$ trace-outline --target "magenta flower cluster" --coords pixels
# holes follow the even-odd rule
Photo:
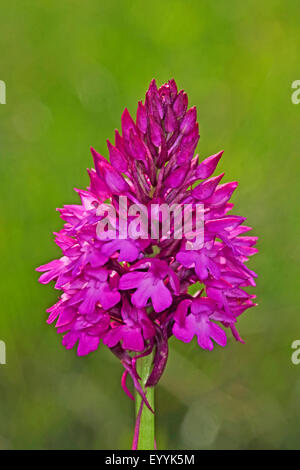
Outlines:
[[[254,306],[254,296],[243,288],[255,285],[256,274],[244,264],[255,252],[256,236],[241,236],[252,228],[243,225],[245,218],[229,214],[233,207],[229,200],[237,186],[236,182],[219,184],[224,174],[212,177],[223,151],[211,156],[200,162],[198,155],[194,156],[199,137],[195,106],[188,110],[188,98],[184,91],[178,91],[175,81],[171,80],[158,89],[153,79],[146,94],[145,103],[139,102],[135,122],[126,108],[122,116],[122,135],[115,131],[115,146],[108,141],[110,163],[92,148],[95,169],[89,170],[90,184],[87,190],[77,190],[81,200],[81,205],[67,205],[58,211],[65,222],[63,229],[56,236],[56,242],[62,251],[62,257],[38,268],[42,274],[39,281],[44,284],[54,280],[56,289],[63,291],[58,302],[49,309],[48,323],[56,322],[57,332],[63,334],[63,344],[68,350],[77,345],[77,354],[83,356],[97,349],[101,341],[120,359],[125,368],[122,384],[129,395],[125,382],[128,372],[132,378],[135,386],[145,399],[136,369],[136,360],[154,351],[153,368],[146,385],[155,386],[164,371],[168,355],[168,339],[173,335],[181,341],[189,342],[196,336],[200,348],[212,350],[214,342],[225,347],[227,339],[226,330],[230,330],[238,341],[242,341],[236,329],[237,318],[248,308]],[[204,244],[199,250],[187,250],[186,239],[165,238],[157,239],[122,239],[100,240],[96,233],[97,224],[101,218],[97,212],[98,205],[108,201],[118,212],[118,197],[127,196],[128,205],[141,203],[150,209],[152,203],[204,204]],[[191,296],[190,287],[195,284],[200,288]]]

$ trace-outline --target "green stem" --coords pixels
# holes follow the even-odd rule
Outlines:
[[[155,418],[154,414],[150,411],[146,405],[144,405],[142,410],[140,426],[138,445],[138,450],[154,450],[155,432]],[[141,379],[141,384],[146,394],[147,399],[154,412],[154,387],[148,387],[145,391],[145,385],[151,371],[152,361],[153,357],[151,353],[150,355],[146,356],[137,360],[137,371]],[[141,399],[140,395],[136,392],[135,408],[137,417],[140,407],[141,403]]]

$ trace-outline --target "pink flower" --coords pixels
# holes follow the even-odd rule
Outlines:
[[[155,329],[150,319],[149,318],[145,309],[139,309],[131,306],[124,296],[122,308],[122,322],[117,322],[106,334],[103,339],[103,343],[109,347],[114,347],[121,341],[123,349],[133,351],[143,351],[146,346],[146,342],[155,336]]]
[[[211,350],[213,349],[213,340],[221,346],[225,346],[227,342],[226,334],[222,328],[212,321],[216,306],[216,305],[210,298],[202,297],[193,301],[188,300],[184,300],[180,303],[174,316],[175,322],[172,330],[175,337],[185,342],[190,342],[196,334],[199,346],[204,349]],[[187,316],[187,311],[190,306],[192,312]]]
[[[172,296],[170,290],[165,286],[164,279],[168,276],[170,276],[170,284],[179,294],[179,283],[173,270],[169,268],[166,262],[158,259],[151,259],[139,262],[132,267],[133,271],[127,273],[122,276],[120,281],[119,288],[122,290],[136,289],[131,298],[133,304],[138,307],[146,307],[150,298],[155,312],[161,312],[169,307],[172,303]],[[149,267],[148,271],[142,272],[138,269],[144,269]]]
[[[238,182],[220,183],[225,174],[213,176],[223,150],[199,162],[198,155],[194,156],[199,137],[196,107],[188,108],[188,98],[184,91],[178,91],[175,81],[171,80],[158,89],[153,79],[146,94],[145,102],[138,102],[136,120],[132,119],[126,108],[121,117],[122,135],[116,130],[114,144],[108,142],[109,162],[92,148],[94,168],[89,170],[90,184],[87,190],[76,190],[80,198],[80,205],[67,205],[58,210],[65,223],[61,231],[55,234],[57,245],[62,249],[62,257],[37,268],[42,274],[39,280],[44,284],[54,280],[56,289],[61,290],[61,296],[53,307],[49,308],[48,323],[56,322],[57,332],[64,334],[63,343],[67,350],[76,346],[78,355],[85,355],[97,349],[101,342],[117,356],[133,379],[134,385],[147,403],[135,369],[136,358],[156,351],[153,368],[146,385],[155,385],[162,375],[168,356],[168,338],[173,335],[181,341],[190,342],[196,335],[200,348],[212,350],[214,343],[224,347],[227,341],[226,330],[231,332],[236,340],[242,341],[236,326],[239,316],[254,305],[255,295],[248,293],[247,288],[255,286],[256,274],[245,265],[249,257],[257,252],[255,245],[257,238],[243,235],[251,229],[244,225],[245,218],[231,214],[234,205],[229,202]],[[179,241],[175,236],[175,223],[170,223],[169,238],[161,236],[154,240],[149,230],[147,239],[114,238],[110,232],[101,238],[96,229],[104,217],[97,209],[108,203],[119,213],[118,196],[126,196],[129,210],[133,204],[143,204],[149,212],[153,203],[191,205],[193,217],[197,203],[204,204],[204,244],[196,249],[189,251],[186,234]],[[194,296],[189,295],[189,286],[199,282],[201,286]],[[116,233],[120,234],[120,226],[111,219]],[[161,225],[162,219],[157,216],[156,222]]]

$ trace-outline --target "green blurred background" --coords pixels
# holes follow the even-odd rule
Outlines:
[[[85,169],[92,166],[90,146],[107,155],[105,140],[112,137],[125,105],[134,115],[138,99],[142,99],[151,79],[155,77],[159,85],[173,77],[189,93],[190,105],[197,105],[201,137],[198,148],[200,156],[205,157],[225,149],[221,167],[226,173],[226,181],[238,179],[241,184],[234,197],[236,213],[247,216],[254,235],[258,235],[260,254],[251,260],[250,267],[259,273],[256,292],[259,306],[240,318],[239,329],[247,345],[238,344],[232,338],[225,349],[216,347],[213,352],[203,352],[196,343],[184,344],[172,340],[168,365],[157,391],[157,441],[160,449],[179,449],[300,448],[300,367],[291,363],[291,341],[300,338],[298,270],[299,250],[298,188],[300,107],[291,103],[291,83],[300,78],[299,60],[300,48],[299,16],[300,4],[292,0],[150,1],[45,0],[9,1],[1,4],[0,27],[0,79],[7,83],[7,105],[0,105],[0,148],[1,200],[0,225],[1,294],[0,339],[6,342],[8,364],[0,366],[0,449],[125,449],[130,447],[134,422],[133,405],[120,388],[121,364],[103,347],[86,358],[77,358],[74,351],[66,351],[53,327],[47,326],[45,309],[55,302],[57,294],[52,285],[40,286],[33,268],[59,255],[51,234],[63,226],[55,207],[79,201],[72,187],[85,188],[89,182]]]

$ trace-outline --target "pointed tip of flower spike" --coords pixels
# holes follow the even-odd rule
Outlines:
[[[196,123],[197,115],[197,110],[195,106],[194,106],[187,111],[180,125],[180,132],[183,134],[188,134],[193,130]]]
[[[123,137],[122,137],[117,129],[115,129],[115,147],[120,151],[123,153],[124,151],[124,141]]]
[[[155,91],[157,91],[157,89],[158,91],[156,82],[155,78],[153,78],[150,83],[149,86],[148,90]]]
[[[90,190],[96,195],[101,198],[107,198],[105,197],[109,195],[109,190],[107,186],[104,181],[100,178],[98,173],[93,169],[87,169],[88,174],[90,179]]]
[[[178,90],[176,82],[174,78],[171,78],[168,82],[169,87],[174,96],[176,96],[178,92]]]
[[[151,82],[150,82],[148,90],[146,94],[151,100],[153,97],[154,96],[158,96],[158,89],[157,87],[155,78],[152,78]]]
[[[177,118],[181,118],[184,114],[186,111],[188,104],[188,98],[186,93],[182,90],[181,90],[178,95],[174,102],[173,107],[174,112],[177,117]]]
[[[164,113],[164,112],[159,92],[157,88],[156,82],[154,78],[150,83],[148,91],[146,93],[145,105],[149,115],[151,116],[158,122],[163,119]]]
[[[90,151],[91,151],[94,163],[94,166],[97,173],[100,177],[100,171],[101,163],[103,162],[107,162],[107,160],[99,153],[92,147],[90,147]]]
[[[212,175],[216,168],[218,164],[218,163],[222,156],[225,150],[221,150],[221,151],[207,158],[200,163],[196,171],[196,177],[200,179],[205,179]]]
[[[126,172],[128,168],[128,163],[126,159],[122,153],[116,147],[111,144],[109,140],[107,140],[107,145],[109,153],[110,161],[110,162],[113,167],[121,172]]]
[[[211,178],[203,182],[199,185],[195,187],[192,193],[195,198],[199,200],[205,200],[211,197],[213,194],[219,182],[220,182],[224,175],[224,172],[219,175]]]
[[[238,182],[234,180],[234,182],[225,183],[218,186],[207,203],[208,203],[210,207],[215,208],[222,206],[227,203],[238,186]]]
[[[136,119],[136,122],[139,129],[143,134],[146,134],[147,130],[148,124],[147,112],[145,107],[142,102],[143,101],[139,101],[138,104]]]
[[[246,218],[232,215],[233,216],[229,216],[217,219],[212,219],[205,222],[205,229],[212,233],[219,233],[224,231],[225,230],[230,231],[234,230],[246,220]]]
[[[94,159],[101,161],[108,161],[103,156],[92,147],[90,147],[90,150]]]
[[[136,131],[136,126],[127,108],[125,108],[123,112],[121,117],[122,133],[123,138],[129,140],[130,129],[131,130]]]

